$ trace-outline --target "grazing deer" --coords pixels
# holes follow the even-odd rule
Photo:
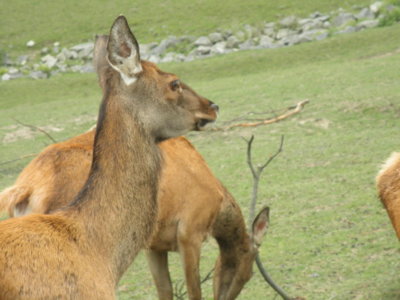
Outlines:
[[[386,209],[395,231],[397,235],[398,239],[400,239],[400,153],[394,152],[387,160],[378,174],[376,178],[377,187],[380,199]]]
[[[261,211],[253,223],[253,232],[249,235],[246,231],[245,223],[240,209],[233,197],[214,176],[204,160],[187,139],[180,137],[166,140],[158,144],[163,158],[163,165],[159,185],[157,227],[150,242],[147,253],[148,262],[160,299],[173,299],[172,285],[168,269],[168,251],[179,251],[182,258],[189,297],[191,299],[201,299],[201,294],[199,268],[200,250],[203,241],[210,233],[217,241],[220,248],[220,255],[216,263],[214,279],[214,295],[216,300],[235,299],[252,275],[252,265],[268,224],[269,209],[265,208]],[[90,131],[70,140],[49,146],[38,155],[20,174],[14,186],[0,194],[0,201],[8,207],[10,215],[19,215],[34,212],[49,213],[69,203],[80,189],[89,173],[95,131]],[[104,74],[101,70],[104,66],[105,48],[108,36],[100,36],[96,39],[94,55],[94,64],[98,74],[100,86],[105,90]]]
[[[156,142],[196,129],[216,118],[215,106],[208,100],[197,95],[174,75],[160,71],[154,64],[140,61],[138,44],[124,17],[120,16],[116,19],[111,28],[107,49],[108,66],[105,71],[105,90],[94,138],[93,159],[87,180],[83,187],[67,206],[47,215],[33,214],[0,222],[0,300],[21,299],[115,299],[115,289],[119,280],[141,248],[145,246],[156,222],[158,181],[161,164],[161,156]]]

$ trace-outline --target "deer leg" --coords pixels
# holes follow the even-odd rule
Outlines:
[[[178,234],[178,242],[179,250],[184,270],[187,288],[188,296],[190,300],[201,300],[201,294],[199,264],[201,243],[202,239],[196,239],[195,235],[187,234]]]
[[[158,295],[160,300],[173,300],[173,292],[172,285],[168,268],[168,252],[164,251],[157,251],[150,250],[146,251],[148,264],[154,281],[156,286]]]

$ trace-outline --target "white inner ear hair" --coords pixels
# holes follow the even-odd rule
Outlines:
[[[112,68],[120,73],[122,79],[127,86],[128,86],[136,82],[137,78],[137,74],[139,74],[143,70],[141,65],[140,60],[137,59],[137,56],[136,51],[132,51],[130,56],[126,58],[124,58],[118,55],[114,54],[115,58],[116,57],[123,62],[119,67],[111,63],[108,57],[108,54],[106,57],[108,62]]]

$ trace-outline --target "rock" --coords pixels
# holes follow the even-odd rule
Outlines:
[[[80,67],[79,72],[82,73],[93,73],[95,71],[92,63],[86,63],[85,65],[81,66]]]
[[[275,23],[273,22],[269,22],[265,24],[264,27],[267,28],[274,28],[275,27]]]
[[[322,20],[318,19],[308,19],[308,22],[301,24],[300,23],[298,24],[302,26],[301,27],[302,31],[307,31],[315,29],[319,29],[324,28],[324,23]]]
[[[326,31],[322,31],[317,34],[315,38],[318,41],[328,38],[329,34],[328,30],[324,30]]]
[[[388,4],[385,8],[387,12],[391,12],[396,9],[396,6],[392,4]]]
[[[78,52],[78,58],[83,59],[92,59],[93,57],[93,47],[89,47],[85,48]]]
[[[184,55],[173,52],[168,52],[161,60],[161,62],[165,63],[172,62],[177,62],[184,61],[185,57]]]
[[[379,24],[379,20],[377,19],[373,19],[375,20],[366,20],[361,22],[356,25],[362,28],[362,29],[365,28],[370,28],[377,27]]]
[[[66,51],[65,52],[65,53],[68,59],[72,59],[73,60],[78,58],[78,56],[77,52],[68,50]]]
[[[274,39],[268,36],[261,36],[259,43],[259,45],[263,48],[273,48],[274,43]]]
[[[29,58],[28,55],[21,55],[23,56],[19,56],[17,59],[17,62],[18,64],[23,66],[27,64],[25,63],[27,63]]]
[[[50,53],[49,52],[49,48],[45,47],[43,48],[42,48],[40,52],[42,56],[43,55]]]
[[[358,31],[356,27],[354,26],[347,26],[346,28],[340,31],[336,32],[336,34],[342,34],[353,33],[357,31]]]
[[[258,36],[260,35],[258,34],[260,34],[258,29],[257,28],[247,24],[244,26],[244,30],[246,34],[247,39],[248,38],[254,38]]]
[[[4,73],[6,74],[3,74],[1,78],[3,82],[4,81],[7,81],[11,79],[11,77],[8,73]]]
[[[65,52],[69,51],[65,48],[63,48],[63,49],[58,55],[57,53],[56,59],[57,57],[57,61],[63,62],[68,59],[67,53]]]
[[[56,69],[60,71],[61,72],[67,72],[68,70],[67,66],[63,63],[59,62],[57,62],[56,67]]]
[[[151,62],[156,63],[156,64],[160,62],[160,60],[161,60],[159,56],[152,54],[149,58],[148,60]]]
[[[226,51],[226,42],[224,41],[220,41],[222,42],[219,42],[212,46],[211,51],[210,49],[211,54],[224,54]]]
[[[283,39],[288,37],[292,35],[294,35],[298,32],[289,29],[283,28],[278,31],[276,35],[276,39]]]
[[[162,63],[174,62],[175,60],[175,58],[173,54],[175,53],[172,52],[170,52],[166,54],[161,60]]]
[[[297,44],[309,42],[310,42],[314,39],[312,37],[304,33],[297,36],[292,37],[292,40],[289,40],[290,44],[296,45]]]
[[[237,48],[238,47],[240,43],[239,39],[235,36],[233,36],[233,35],[229,37],[226,42],[226,48],[229,49]]]
[[[35,46],[35,42],[32,40],[31,40],[27,42],[26,45],[26,46],[30,48],[34,46]]]
[[[295,16],[288,16],[279,21],[279,24],[282,26],[286,28],[292,28],[297,25],[297,17]]]
[[[157,47],[157,43],[153,42],[154,43],[142,44],[139,45],[140,51],[141,56],[145,56],[151,53],[152,50]]]
[[[214,44],[218,43],[224,40],[224,38],[222,34],[218,32],[216,32],[209,34],[208,37],[210,41]]]
[[[244,41],[247,39],[245,32],[241,31],[239,31],[235,33],[235,35],[238,40],[243,42]]]
[[[224,40],[226,41],[229,37],[233,35],[233,34],[232,30],[225,30],[222,32],[221,33],[223,37],[223,41]]]
[[[45,64],[45,66],[51,69],[52,68],[56,65],[57,61],[57,60],[54,56],[47,54],[49,55],[45,55],[47,56],[42,57],[41,61]]]
[[[211,47],[209,46],[200,46],[198,47],[191,52],[195,54],[195,55],[199,55],[201,56],[208,55],[211,51]]]
[[[333,19],[333,24],[335,27],[339,27],[344,25],[351,21],[355,21],[356,19],[354,15],[350,13],[344,12],[342,13],[341,13]]]
[[[378,1],[370,5],[369,9],[370,9],[372,13],[377,14],[382,6],[383,4],[383,2],[382,1]]]
[[[212,46],[212,43],[208,37],[203,36],[199,38],[194,42],[194,44],[196,47],[203,46]]]
[[[84,43],[76,45],[70,48],[70,50],[77,52],[78,52],[89,49],[93,50],[94,44],[93,42],[87,42],[89,43]]]
[[[8,54],[4,54],[3,59],[3,65],[6,66],[12,66],[14,63],[11,58],[10,58]]]
[[[242,50],[249,50],[253,48],[254,48],[255,45],[254,44],[253,40],[250,39],[240,44],[239,45],[239,49]]]
[[[60,46],[60,42],[56,41],[58,42],[54,42],[53,44],[53,47],[59,47]]]
[[[179,39],[177,37],[173,36],[169,36],[169,37],[161,41],[160,44],[152,49],[151,53],[156,55],[159,56],[163,55],[166,51],[167,49],[175,46],[179,43]]]
[[[315,12],[311,14],[310,13],[310,18],[317,18],[323,15],[319,12],[317,11]]]
[[[44,79],[48,78],[48,74],[44,73],[46,72],[40,71],[32,71],[29,75],[30,78],[37,79]]]
[[[19,71],[17,68],[11,67],[13,68],[9,68],[7,73],[10,75],[14,75],[20,72]]]
[[[269,27],[265,27],[263,31],[264,35],[268,36],[272,38],[276,37],[275,36],[275,32],[274,28]]]
[[[356,18],[360,20],[361,19],[374,19],[375,15],[370,9],[370,8],[367,7],[362,9],[361,10],[358,14],[355,15]]]

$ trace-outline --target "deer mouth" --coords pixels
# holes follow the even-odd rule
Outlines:
[[[199,131],[203,130],[206,125],[210,123],[214,123],[215,121],[215,119],[210,119],[202,118],[198,120],[195,125],[195,129],[198,131]]]

